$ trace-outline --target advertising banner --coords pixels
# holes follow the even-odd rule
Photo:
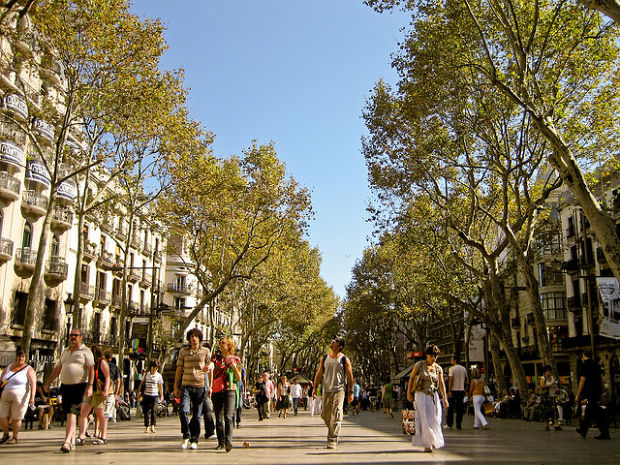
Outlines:
[[[6,162],[19,167],[24,167],[24,151],[19,147],[11,143],[3,140],[0,144],[0,161]]]
[[[599,334],[611,338],[620,339],[620,287],[618,281],[615,277],[598,277],[596,279],[603,308]]]
[[[51,182],[49,174],[45,166],[42,162],[35,160],[29,160],[27,164],[26,170],[26,174],[25,179],[29,181],[37,182],[43,184],[48,187],[50,186]]]
[[[71,181],[64,181],[59,185],[58,190],[58,198],[66,200],[71,202],[75,199],[76,195],[76,190],[77,192],[76,185]]]

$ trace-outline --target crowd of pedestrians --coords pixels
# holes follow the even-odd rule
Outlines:
[[[565,409],[567,403],[575,405],[574,412],[580,419],[576,432],[585,437],[594,422],[600,431],[596,439],[610,439],[608,421],[602,401],[604,391],[600,367],[587,351],[583,353],[577,392],[574,398],[566,395],[550,366],[544,367],[544,373],[535,384],[530,385],[523,404],[515,387],[495,396],[477,366],[467,371],[456,354],[452,358],[447,374],[437,362],[439,347],[432,345],[427,346],[423,359],[413,364],[402,399],[400,385],[388,379],[382,386],[361,386],[354,380],[352,362],[343,352],[345,340],[336,336],[330,343],[328,352],[320,359],[314,379],[301,385],[296,375],[290,381],[285,374],[274,383],[269,372],[259,373],[253,386],[248,386],[242,362],[235,354],[233,338],[221,337],[214,352],[196,327],[186,334],[187,344],[181,348],[176,364],[172,394],[178,405],[182,449],[197,449],[204,421],[204,439],[217,438],[216,450],[230,451],[233,447],[233,431],[241,426],[243,407],[256,406],[259,421],[266,421],[275,411],[283,421],[291,411],[296,416],[301,408],[321,417],[326,427],[326,449],[337,448],[344,415],[383,409],[384,416],[391,419],[397,406],[410,407],[403,416],[403,432],[413,433],[412,444],[427,453],[445,446],[444,428],[462,429],[464,413],[471,407],[474,418],[474,429],[489,430],[488,415],[521,417],[527,420],[542,420],[546,429],[562,430],[560,424],[570,422],[574,408]],[[122,388],[120,372],[111,354],[96,346],[91,350],[83,344],[81,330],[75,327],[69,334],[69,343],[45,383],[36,382],[36,372],[26,362],[25,353],[18,351],[14,362],[3,369],[0,377],[4,387],[0,400],[0,425],[4,431],[0,443],[17,444],[23,418],[37,411],[40,429],[47,429],[60,408],[65,426],[65,435],[60,450],[67,453],[84,444],[107,445],[107,421],[115,421]],[[134,394],[143,414],[145,433],[155,433],[158,411],[164,396],[164,381],[157,361],[153,361],[140,378]],[[49,386],[60,377],[59,402],[53,402]],[[404,422],[414,422],[415,427],[405,429]],[[94,433],[88,434],[90,423],[94,423]]]

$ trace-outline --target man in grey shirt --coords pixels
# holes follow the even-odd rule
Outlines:
[[[350,404],[353,400],[353,391],[354,381],[351,364],[348,358],[342,353],[345,343],[344,339],[340,337],[335,337],[330,344],[330,349],[328,355],[324,356],[320,364],[314,379],[313,397],[316,398],[316,391],[319,385],[322,384],[323,411],[321,415],[328,429],[327,440],[327,449],[333,449],[336,447],[343,417],[343,407],[345,396],[345,386],[348,386],[348,401]],[[345,375],[348,382],[348,385],[345,384]]]

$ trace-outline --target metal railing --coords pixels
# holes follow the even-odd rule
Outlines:
[[[11,175],[7,172],[0,172],[0,189],[7,190],[16,194],[19,195],[21,187],[21,183],[19,179]]]
[[[22,200],[27,205],[45,210],[47,206],[48,201],[48,197],[41,195],[35,191],[29,190],[23,192]]]
[[[37,255],[37,251],[29,248],[19,248],[16,250],[15,261],[22,265],[27,265],[34,266],[36,262]]]

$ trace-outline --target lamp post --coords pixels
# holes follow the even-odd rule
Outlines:
[[[66,339],[65,346],[68,346],[69,342],[69,335],[72,328],[72,322],[73,306],[75,303],[72,298],[72,294],[70,292],[64,302],[66,318],[67,322],[66,323]]]

